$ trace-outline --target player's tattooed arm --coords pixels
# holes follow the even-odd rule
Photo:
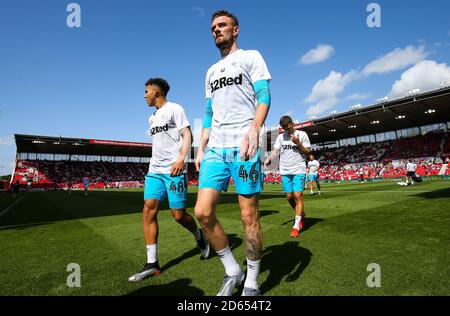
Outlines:
[[[279,154],[279,150],[278,150],[274,148],[270,154],[266,159],[264,162],[264,167],[265,167],[271,164],[271,161],[276,158]]]
[[[304,147],[302,143],[300,141],[299,137],[292,135],[291,138],[292,142],[294,142],[302,153],[306,155],[311,153],[311,148],[309,147]]]

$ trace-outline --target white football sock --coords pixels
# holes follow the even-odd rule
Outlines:
[[[252,261],[247,258],[247,273],[246,279],[243,287],[257,289],[259,288],[257,281],[257,278],[259,274],[260,270],[260,268],[261,260],[256,261]]]
[[[216,252],[220,259],[225,269],[226,274],[230,276],[233,276],[237,275],[240,271],[240,267],[233,255],[228,245],[225,249]]]
[[[146,245],[147,255],[147,263],[155,263],[157,260],[157,244],[152,244],[150,245]]]
[[[299,229],[299,227],[301,219],[302,216],[295,216],[295,219],[294,228]]]

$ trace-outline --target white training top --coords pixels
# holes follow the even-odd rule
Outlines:
[[[180,130],[190,125],[184,110],[179,104],[168,102],[149,117],[150,131],[153,141],[152,156],[150,162],[148,173],[165,174],[170,174],[173,163],[178,159],[180,151],[182,147],[183,141]]]
[[[208,147],[220,147],[224,148],[239,147],[243,138],[249,130],[253,120],[257,105],[257,101],[253,85],[256,82],[260,80],[270,80],[271,76],[265,63],[259,52],[255,50],[244,50],[240,49],[226,56],[208,69],[205,82],[206,98],[211,98],[213,112],[211,132],[208,143]],[[261,129],[260,138],[260,143],[262,146],[263,129]]]
[[[280,153],[280,160],[279,164],[280,168],[280,174],[283,175],[306,174],[306,156],[302,153],[300,151],[298,147],[295,143],[291,141],[291,137],[286,131],[278,136],[274,144],[274,149],[277,149]],[[309,137],[305,132],[301,131],[295,131],[294,135],[298,137],[300,142],[305,148],[311,148]]]
[[[313,160],[308,162],[309,174],[312,175],[316,175],[318,174],[318,170],[320,166],[320,164],[317,160]]]
[[[417,167],[417,165],[412,163],[408,162],[406,166],[407,171],[410,172],[415,172]]]

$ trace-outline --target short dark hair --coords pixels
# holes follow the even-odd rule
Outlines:
[[[287,127],[287,126],[289,123],[293,123],[292,118],[289,116],[286,115],[281,117],[279,123],[282,128]]]
[[[229,12],[225,10],[219,10],[212,14],[211,23],[215,19],[221,16],[226,16],[232,18],[235,26],[239,26],[238,20],[236,16]]]
[[[170,89],[170,87],[167,81],[161,78],[151,78],[146,82],[145,86],[155,85],[159,87],[164,97],[166,97]]]

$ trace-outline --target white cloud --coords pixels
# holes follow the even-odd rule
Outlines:
[[[199,17],[201,18],[205,16],[205,12],[204,9],[203,9],[199,7],[193,7],[192,9],[198,16]]]
[[[304,101],[308,103],[315,103],[308,108],[307,115],[319,115],[324,113],[331,109],[340,102],[338,95],[352,82],[368,76],[372,74],[382,74],[406,68],[416,64],[425,59],[429,52],[426,51],[424,46],[416,47],[411,45],[404,48],[397,48],[390,52],[372,61],[364,67],[363,71],[353,70],[344,75],[342,73],[333,70],[326,78],[318,81],[314,86],[310,95]],[[341,101],[351,101],[367,99],[372,95],[368,94],[361,94],[357,93],[346,97]]]
[[[0,137],[0,146],[10,146],[15,144],[14,137],[12,136],[7,136],[5,137]]]
[[[345,98],[346,101],[353,101],[364,100],[370,98],[372,95],[369,93],[364,94],[360,93],[355,93],[350,95]]]
[[[407,67],[415,64],[423,60],[428,56],[428,52],[426,52],[425,47],[421,46],[417,48],[411,45],[403,49],[397,48],[387,54],[376,59],[367,65],[362,72],[364,75],[377,74],[381,74],[403,69]]]
[[[353,70],[344,75],[341,72],[331,71],[327,78],[318,81],[314,86],[311,93],[305,100],[308,103],[316,103],[309,107],[307,111],[308,116],[321,114],[334,107],[339,101],[337,95],[344,90],[347,85],[352,81],[358,78],[358,73]]]
[[[15,159],[11,156],[13,155],[4,155],[0,156],[0,176],[7,175],[11,174],[14,169],[15,165]]]
[[[450,67],[446,63],[438,64],[434,61],[428,60],[424,60],[404,72],[401,76],[400,80],[397,80],[393,85],[391,91],[388,96],[391,98],[402,97],[405,92],[415,89],[420,89],[423,91],[439,88],[441,83],[450,81]]]
[[[326,60],[331,57],[335,50],[333,46],[326,44],[319,44],[316,48],[312,49],[305,54],[300,58],[299,63],[304,65],[308,65],[322,62]]]

